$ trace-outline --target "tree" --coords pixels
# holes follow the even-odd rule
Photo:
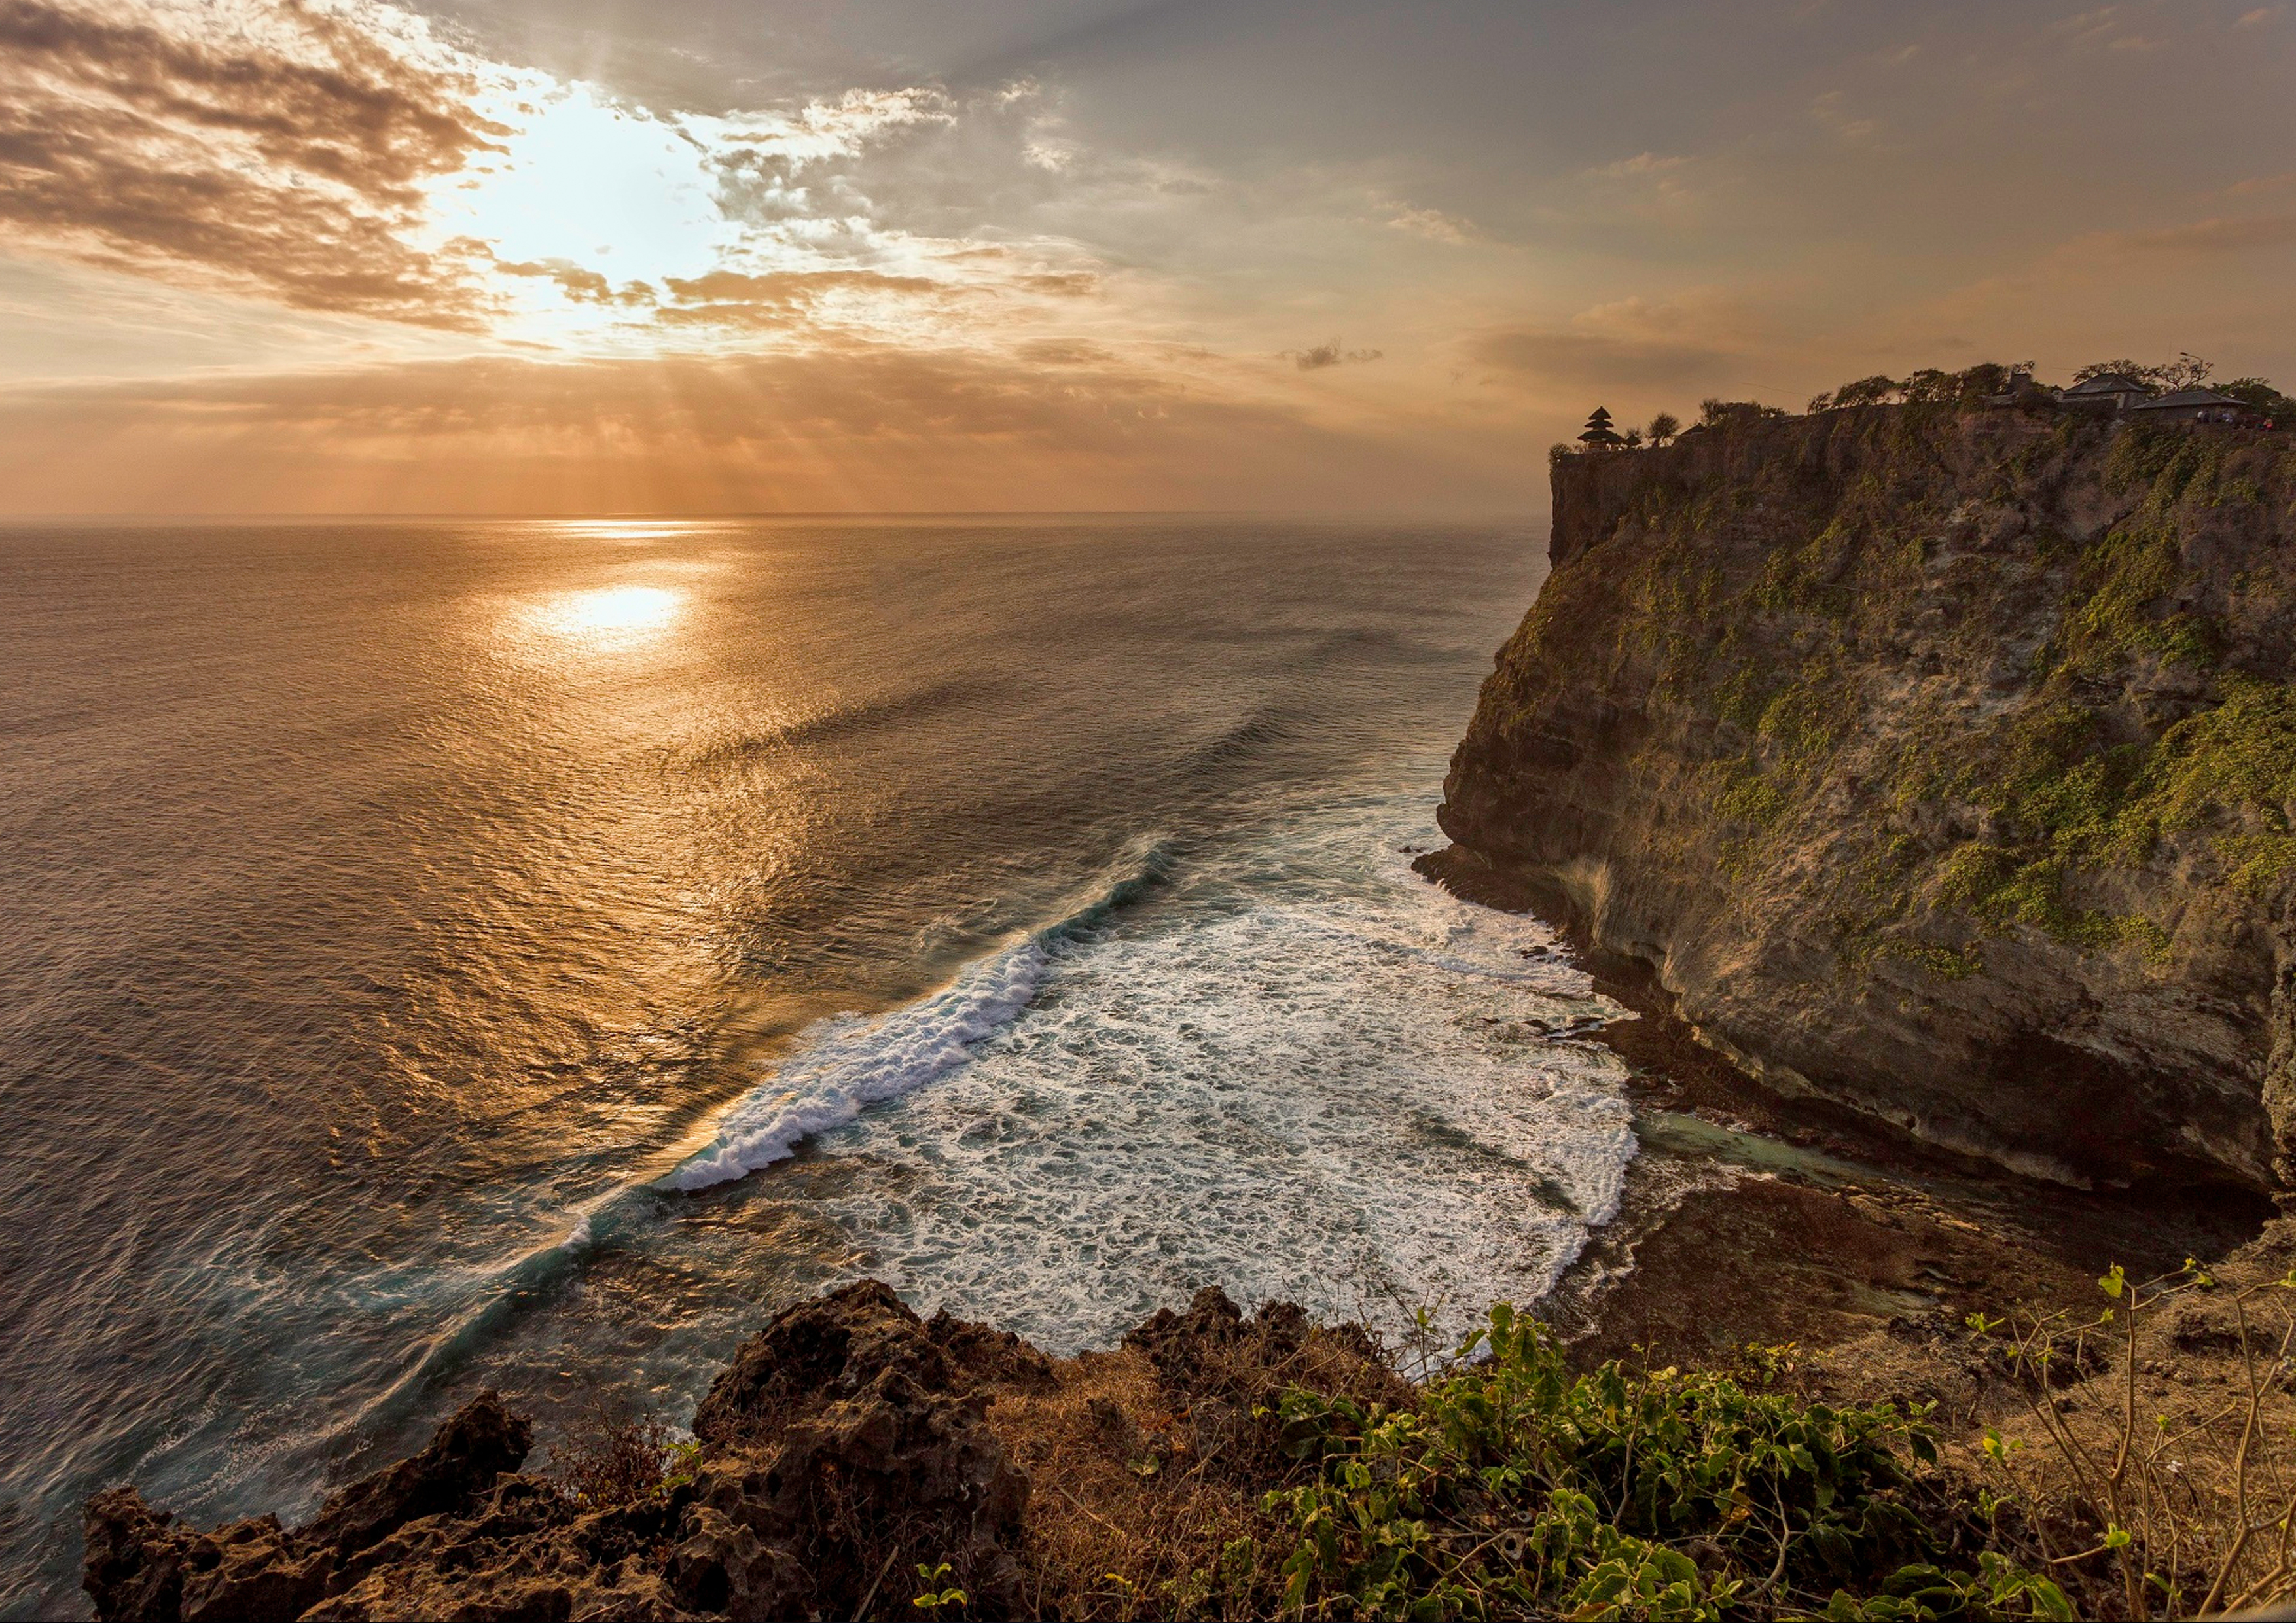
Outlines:
[[[2277,419],[2296,418],[2296,401],[2283,394],[2273,385],[2260,377],[2248,376],[2216,385],[2218,391],[2241,401],[2260,414]]]
[[[1903,397],[1908,403],[1935,403],[1957,399],[1960,393],[1958,379],[1937,368],[1924,368],[1908,375],[1900,387]]]
[[[1833,397],[1830,391],[1823,391],[1811,398],[1806,407],[1807,414],[1814,415],[1832,409],[1834,404]]]
[[[1611,427],[1611,416],[1605,407],[1599,406],[1590,414],[1585,429],[1577,439],[1590,448],[1604,448],[1623,445],[1625,440]]]
[[[1710,428],[1745,419],[1784,417],[1790,414],[1782,409],[1751,401],[1728,401],[1711,397],[1701,401],[1701,421],[1702,425]]]
[[[2030,380],[2035,368],[2031,362],[2021,362],[2010,365],[1989,362],[1978,364],[1954,375],[1955,395],[1964,406],[1980,404],[1988,397],[2008,393],[2013,377],[2021,372]]]
[[[1882,405],[1900,389],[1898,382],[1885,374],[1874,374],[1843,385],[1834,391],[1833,403],[1837,407],[1847,407]]]
[[[2155,365],[2144,365],[2125,357],[2096,363],[2082,367],[2074,373],[2075,384],[2095,377],[2113,373],[2125,374],[2161,392],[2203,387],[2213,371],[2212,363],[2182,351],[2175,362]]]
[[[1647,437],[1653,445],[1662,446],[1670,442],[1678,435],[1681,426],[1679,421],[1671,414],[1661,412],[1653,416],[1646,430]]]

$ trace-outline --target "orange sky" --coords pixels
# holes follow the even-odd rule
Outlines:
[[[864,5],[703,0],[442,0],[426,11],[353,0],[0,0],[0,512],[562,512],[1207,507],[1524,512],[1544,504],[1544,451],[1600,399],[1627,422],[1717,393],[1791,405],[1853,375],[2029,358],[2059,378],[2088,360],[2193,352],[2296,388],[2296,20],[2287,4],[1652,5],[1144,4],[1137,0],[873,0]]]

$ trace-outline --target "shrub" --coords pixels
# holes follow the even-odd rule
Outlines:
[[[2045,1446],[2038,1450],[1988,1430],[1982,1452],[2009,1494],[1989,1504],[2014,1506],[2037,1559],[2079,1576],[2085,1564],[2096,1571],[2083,1599],[2091,1616],[2111,1604],[2128,1619],[2215,1615],[2284,1602],[2296,1586],[2296,1493],[2285,1393],[2296,1317],[2287,1306],[2296,1273],[2230,1285],[2189,1260],[2177,1272],[2141,1283],[2115,1265],[2097,1283],[2111,1304],[2085,1324],[2062,1312],[2004,1321],[1972,1316],[1972,1328],[2004,1337],[2028,1414]],[[2172,1418],[2140,1398],[2140,1379],[2158,1367],[2145,1354],[2221,1344],[2236,1365],[2232,1389],[2193,1415]],[[2086,1548],[2060,1550],[2067,1533]]]
[[[1974,1573],[1950,1573],[1934,1564],[1938,1540],[1913,1499],[1913,1470],[1937,1458],[1923,1409],[1902,1413],[1893,1405],[1837,1408],[1772,1389],[1782,1359],[1758,1357],[1746,1377],[1608,1365],[1578,1375],[1543,1325],[1499,1304],[1414,1408],[1391,1410],[1293,1391],[1282,1400],[1283,1438],[1294,1453],[1322,1466],[1316,1482],[1269,1495],[1268,1508],[1290,1520],[1298,1539],[1285,1569],[1289,1615],[1421,1618],[1527,1616],[1693,1618],[1802,1611],[1839,1617],[2071,1616],[2058,1586],[1997,1555]]]
[[[578,1412],[567,1424],[562,1440],[553,1448],[547,1475],[567,1496],[593,1511],[632,1504],[652,1498],[688,1478],[700,1447],[690,1440],[681,1441],[676,1430],[656,1415],[629,1416],[599,1406]]]

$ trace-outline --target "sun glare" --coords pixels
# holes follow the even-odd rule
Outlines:
[[[685,594],[676,590],[647,586],[620,586],[566,594],[548,600],[535,611],[529,622],[538,630],[569,641],[617,645],[651,639],[666,633],[685,610]]]

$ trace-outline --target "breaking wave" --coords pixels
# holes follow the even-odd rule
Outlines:
[[[721,1120],[714,1143],[661,1179],[660,1187],[689,1192],[736,1179],[790,1156],[802,1141],[855,1121],[866,1107],[900,1098],[965,1065],[983,1042],[1010,1024],[1029,1005],[1046,978],[1051,951],[1059,942],[1096,924],[1162,878],[1168,859],[1160,848],[1090,903],[968,968],[947,988],[919,1002],[873,1016],[843,1013],[816,1022],[801,1034],[799,1049],[770,1082],[738,1102]]]

